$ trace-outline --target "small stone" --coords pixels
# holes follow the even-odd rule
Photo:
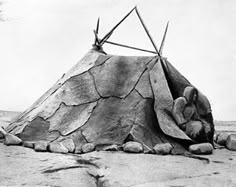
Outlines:
[[[135,153],[139,153],[143,152],[143,145],[141,143],[137,142],[130,141],[122,145],[124,151],[126,152]]]
[[[231,150],[236,151],[236,134],[233,134],[229,135],[227,139],[225,144],[228,149]]]
[[[87,143],[83,145],[82,148],[82,152],[85,153],[91,152],[95,150],[95,145],[92,143]]]
[[[212,144],[208,143],[202,143],[200,144],[196,144],[189,146],[189,152],[193,153],[194,154],[212,154],[213,150],[213,148]]]
[[[66,139],[61,142],[64,147],[68,149],[68,152],[73,153],[75,150],[75,145],[72,139]]]
[[[76,154],[82,154],[83,153],[82,150],[82,146],[76,146],[74,152]]]
[[[54,142],[49,144],[49,149],[51,152],[58,153],[68,153],[68,150],[62,143],[58,142]]]
[[[161,155],[165,155],[170,154],[172,149],[173,149],[172,145],[169,143],[164,143],[162,144],[157,144],[153,147],[153,151],[154,150],[156,154]]]
[[[220,145],[225,146],[226,141],[229,135],[230,134],[224,133],[219,133],[221,134],[217,134],[216,137],[216,143]]]
[[[48,143],[49,142],[43,141],[40,141],[36,142],[34,146],[34,150],[38,152],[42,152],[47,151]]]
[[[4,144],[7,145],[20,145],[22,142],[22,140],[16,136],[8,133],[6,134],[5,135]]]
[[[34,142],[24,141],[23,144],[24,147],[33,148],[34,148]]]
[[[119,147],[118,149],[118,145],[112,144],[114,145],[109,145],[104,147],[103,150],[104,151],[118,151]]]

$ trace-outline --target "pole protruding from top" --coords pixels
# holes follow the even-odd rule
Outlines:
[[[100,43],[101,45],[104,44],[104,41],[108,40],[110,36],[111,36],[113,32],[126,18],[133,12],[136,7],[136,5],[133,9],[132,8],[130,12],[127,12],[129,13],[125,15],[114,27],[102,38]]]
[[[112,29],[101,39],[99,39],[98,34],[100,20],[98,17],[97,23],[96,30],[94,30],[95,40],[93,46],[94,48],[98,50],[101,49],[102,51],[102,45],[105,43],[107,43],[120,46],[142,51],[154,53],[158,55],[161,58],[162,53],[165,40],[167,31],[168,29],[169,21],[167,24],[165,31],[159,51],[154,41],[143,20],[138,10],[137,6],[136,6],[130,10]],[[113,42],[108,41],[108,40],[118,26],[134,11],[134,9],[143,27],[151,42],[155,50],[155,52],[148,50],[138,48],[129,46],[127,45],[120,44]]]
[[[168,30],[169,22],[169,20],[167,23],[163,37],[159,51],[160,55],[162,55],[163,50],[166,36]]]
[[[98,35],[99,27],[100,18],[98,17],[96,28],[96,30],[94,30],[95,38],[94,45],[98,45],[99,43]]]
[[[159,53],[159,51],[156,45],[149,32],[145,24],[144,23],[144,22],[139,12],[137,7],[135,7],[136,12],[141,23],[143,27],[151,42],[155,50],[159,57],[161,57]]]

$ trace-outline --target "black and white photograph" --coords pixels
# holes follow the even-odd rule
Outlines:
[[[236,187],[236,13],[236,0],[85,0],[0,0],[0,179],[0,187],[166,187]]]

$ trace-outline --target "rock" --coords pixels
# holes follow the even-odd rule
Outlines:
[[[77,154],[82,154],[83,153],[82,150],[82,146],[79,146],[75,147],[74,153]]]
[[[189,152],[193,153],[194,154],[212,154],[213,150],[213,148],[212,144],[208,143],[202,143],[200,144],[196,144],[189,146]]]
[[[128,142],[123,145],[123,149],[125,152],[138,153],[143,152],[143,147],[141,143],[135,142],[129,141],[131,142]]]
[[[229,135],[230,134],[224,133],[220,133],[216,135],[216,139],[215,142],[220,145],[225,146],[226,141]]]
[[[75,145],[72,139],[66,139],[61,142],[64,147],[68,149],[68,152],[73,153],[75,149]]]
[[[34,142],[24,141],[23,144],[24,147],[33,148],[34,148]]]
[[[87,143],[83,145],[82,148],[82,152],[85,153],[91,152],[95,150],[95,145],[92,143]]]
[[[225,144],[228,149],[231,150],[236,151],[236,134],[233,134],[229,135],[227,139]]]
[[[118,151],[119,147],[118,149],[118,145],[112,144],[114,145],[109,145],[104,147],[103,150],[106,151]]]
[[[166,155],[171,153],[171,151],[173,148],[171,144],[169,143],[164,143],[162,144],[156,144],[153,148],[156,154],[162,155]]]
[[[58,142],[54,142],[49,144],[49,149],[51,152],[60,153],[68,153],[68,150],[62,143]]]
[[[39,141],[35,143],[34,150],[40,152],[42,152],[47,151],[48,143],[49,142],[43,141]]]
[[[16,136],[8,133],[6,134],[5,135],[4,144],[7,145],[18,145],[22,143],[22,140]]]

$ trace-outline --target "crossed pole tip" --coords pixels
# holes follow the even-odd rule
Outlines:
[[[109,42],[108,40],[115,30],[135,9],[135,11],[143,27],[151,42],[155,50],[155,53],[161,58],[162,58],[161,56],[163,48],[166,35],[169,23],[169,21],[168,20],[167,25],[165,31],[159,51],[154,41],[143,20],[138,10],[137,5],[135,5],[118,23],[101,39],[98,38],[98,34],[99,26],[100,19],[98,17],[96,30],[94,30],[95,38],[94,45],[100,47],[105,43],[108,43],[116,45],[123,47],[126,47],[135,49],[139,50],[139,48],[137,48],[121,44],[118,44],[113,42]],[[152,52],[153,54],[153,51],[147,51],[149,50],[140,49],[147,52]]]

